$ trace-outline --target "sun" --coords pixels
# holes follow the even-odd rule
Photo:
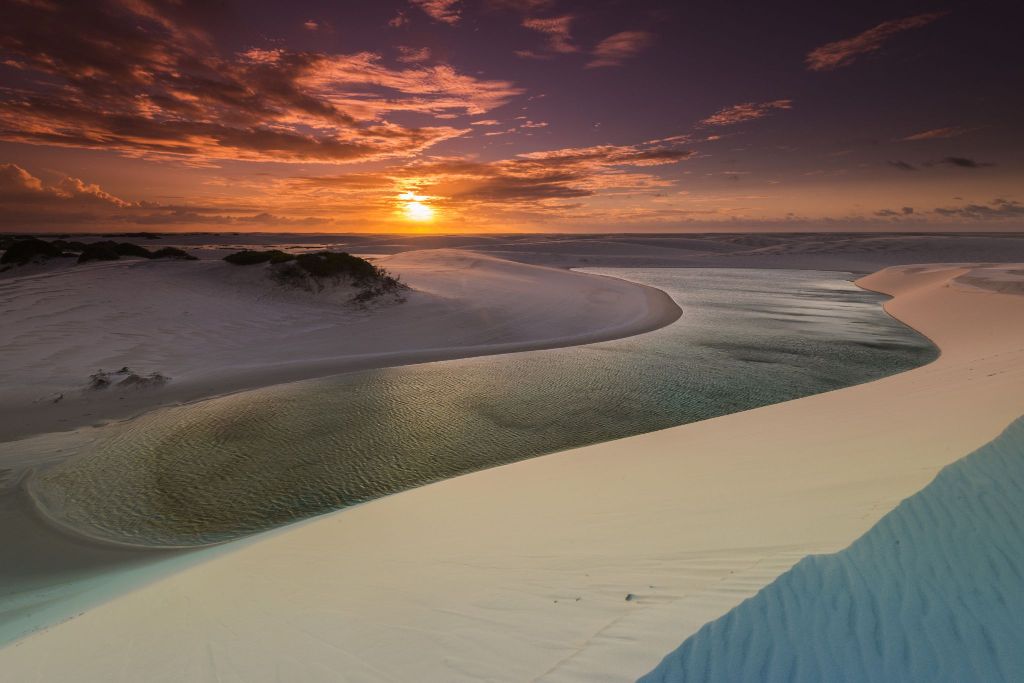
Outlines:
[[[403,202],[402,210],[404,215],[407,220],[419,222],[425,222],[433,220],[435,213],[434,209],[424,201],[428,198],[427,197],[414,194],[413,192],[407,192],[399,195],[399,199]]]

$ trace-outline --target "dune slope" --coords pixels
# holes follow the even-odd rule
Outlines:
[[[1024,620],[1024,420],[1020,418],[997,439],[945,469],[924,490],[907,499],[850,547],[834,555],[806,557],[781,577],[723,617],[704,626],[643,679],[644,683],[694,681],[1007,681],[1024,680]]]

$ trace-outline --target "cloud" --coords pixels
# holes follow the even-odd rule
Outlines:
[[[677,163],[692,157],[695,153],[676,144],[650,141],[634,145],[605,145],[590,147],[557,149],[518,155],[509,159],[487,162],[458,157],[426,159],[382,170],[379,175],[392,184],[392,198],[409,191],[426,196],[451,220],[464,215],[476,222],[480,220],[493,221],[513,215],[556,216],[567,210],[566,202],[592,196],[654,194],[674,185],[674,181],[651,174],[646,168]],[[345,175],[292,179],[292,186],[302,192],[315,193],[317,203],[340,201],[348,204],[378,200],[383,192],[367,175]]]
[[[264,208],[232,205],[212,206],[171,205],[148,201],[125,201],[94,184],[66,175],[54,184],[49,186],[20,166],[10,163],[0,163],[0,225],[21,227],[34,226],[61,228],[88,226],[108,229],[114,225],[158,225],[175,226],[220,225],[298,227],[308,227],[330,223],[329,218],[322,216],[283,216],[272,213]]]
[[[544,54],[536,52],[532,50],[523,49],[513,50],[513,54],[518,57],[528,59],[544,60],[552,58],[550,54]]]
[[[553,0],[488,0],[486,4],[495,9],[507,9],[520,12],[526,14],[545,9],[552,4]]]
[[[937,161],[931,162],[927,165],[948,165],[960,168],[975,169],[994,166],[996,164],[985,162],[980,162],[970,158],[949,156]]]
[[[586,64],[586,68],[593,68],[617,66],[649,46],[653,43],[653,35],[647,31],[632,30],[617,33],[601,41],[594,50],[592,60]]]
[[[0,205],[14,204],[50,204],[61,208],[103,205],[120,208],[131,206],[129,203],[101,189],[98,185],[86,183],[79,179],[65,176],[55,185],[47,186],[39,179],[20,166],[10,163],[0,163]]]
[[[409,24],[410,20],[405,12],[401,10],[398,10],[395,16],[387,22],[387,25],[392,28],[398,28]]]
[[[947,127],[931,129],[920,132],[901,138],[900,141],[916,141],[936,139],[945,139],[960,136],[970,131],[972,129],[955,126],[953,127]]]
[[[974,220],[993,220],[1024,219],[1024,205],[1017,201],[1000,198],[995,198],[988,204],[968,204],[958,207],[936,208],[933,213],[946,217],[953,217]]]
[[[410,0],[410,3],[420,9],[429,16],[436,21],[452,25],[457,24],[461,18],[461,10],[457,8],[461,0]]]
[[[480,120],[472,121],[471,120],[470,125],[475,126],[490,126],[499,125],[500,121],[493,119],[484,119]]]
[[[763,118],[778,110],[787,110],[792,108],[792,100],[786,99],[781,99],[773,101],[758,103],[751,102],[739,104],[724,108],[700,122],[701,124],[718,126],[735,124]]]
[[[388,68],[375,53],[342,54],[253,49],[237,54],[221,55],[201,28],[168,12],[188,3],[161,5],[115,0],[98,0],[94,3],[59,5],[15,4],[5,9],[5,22],[0,25],[0,58],[17,65],[24,77],[6,90],[0,102],[0,138],[5,141],[120,151],[124,155],[187,160],[199,164],[212,159],[342,162],[409,156],[469,131],[445,125],[407,126],[388,120],[394,113],[411,112],[440,118],[484,114],[524,92],[507,81],[487,80],[464,74],[447,65]]]
[[[914,171],[918,170],[917,167],[907,162],[900,160],[892,160],[887,162],[888,165],[903,171]]]
[[[415,63],[428,61],[432,55],[429,47],[416,48],[407,46],[398,46],[397,49],[399,53],[397,60],[403,63]]]
[[[889,209],[883,209],[875,212],[875,216],[886,218],[899,218],[909,216],[915,213],[913,207],[902,207],[901,211],[896,211]]]
[[[529,29],[545,34],[548,40],[548,49],[557,53],[570,53],[577,52],[578,48],[573,44],[570,29],[570,25],[574,18],[571,14],[557,17],[543,18],[527,18],[523,20],[522,25]]]
[[[814,71],[826,71],[849,65],[861,55],[880,50],[886,41],[904,31],[924,26],[948,14],[948,12],[932,12],[884,22],[853,37],[826,44],[811,51],[805,58],[805,63],[808,69]]]

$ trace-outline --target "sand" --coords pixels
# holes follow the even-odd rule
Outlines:
[[[354,293],[346,287],[317,294],[283,288],[269,280],[265,266],[236,267],[214,258],[181,262],[133,260],[8,271],[0,281],[0,347],[5,350],[0,380],[0,442],[128,417],[158,406],[194,400],[245,389],[354,370],[511,351],[555,347],[618,338],[660,327],[678,318],[681,310],[664,292],[618,279],[523,264],[452,249],[409,251],[377,261],[412,287],[403,303],[380,301],[365,309],[344,303]],[[159,387],[88,390],[89,376],[100,370],[114,372],[125,366],[144,377],[156,372],[171,379]]]
[[[863,286],[896,295],[886,309],[937,342],[943,355],[931,365],[876,382],[720,418],[508,465],[412,490],[232,544],[216,557],[112,600],[0,651],[0,668],[15,680],[437,680],[630,680],[647,672],[690,635],[768,584],[808,554],[838,551],[866,532],[901,500],[919,491],[945,466],[987,442],[1024,412],[1024,297],[1016,293],[1019,267],[955,266],[892,267],[861,280]]]
[[[1024,681],[1024,651],[1020,646],[1024,631],[1024,527],[1024,418],[1020,418],[994,441],[947,467],[923,490],[907,499],[857,541],[837,554],[808,556],[780,578],[724,616],[708,624],[662,662],[642,683],[690,681],[813,683],[820,681]]]

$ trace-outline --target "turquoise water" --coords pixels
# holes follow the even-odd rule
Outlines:
[[[569,448],[660,429],[860,383],[915,367],[933,359],[937,352],[925,339],[887,316],[880,307],[883,297],[857,289],[842,273],[775,270],[701,269],[593,269],[663,289],[684,309],[679,321],[653,332],[612,342],[367,371],[267,388],[154,412],[120,426],[89,450],[33,478],[32,491],[49,516],[89,535],[124,543],[155,546],[193,546],[220,542],[458,474]]]

